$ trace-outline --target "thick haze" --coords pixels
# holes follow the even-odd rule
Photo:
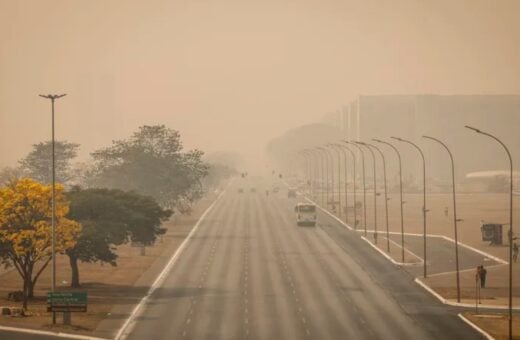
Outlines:
[[[40,93],[69,93],[57,102],[57,138],[81,143],[83,158],[92,150],[109,144],[112,139],[125,138],[140,125],[162,123],[180,131],[187,148],[199,148],[206,151],[233,150],[252,156],[260,155],[268,140],[295,126],[319,120],[325,112],[335,110],[358,94],[411,94],[415,93],[478,94],[520,93],[520,1],[456,1],[450,0],[434,1],[260,0],[256,1],[238,0],[132,0],[60,0],[0,0],[0,165],[12,165],[29,151],[31,144],[50,138],[50,102],[38,97]]]

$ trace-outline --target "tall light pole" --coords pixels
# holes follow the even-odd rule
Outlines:
[[[335,144],[339,147],[344,151],[345,150],[346,150],[351,154],[353,162],[353,197],[354,203],[353,207],[354,219],[354,228],[357,229],[356,219],[357,219],[356,195],[356,157],[354,152],[350,148],[343,144]],[[347,196],[348,196],[347,190],[348,184],[347,180],[346,179],[345,185],[346,199],[346,222],[348,225],[348,200]],[[345,168],[346,170],[346,163],[347,161],[346,156],[346,152],[345,155]],[[347,178],[347,174],[345,170],[345,179],[346,178]]]
[[[386,166],[386,162],[384,154],[378,147],[372,144],[366,143],[364,143],[370,147],[374,148],[380,155],[382,159],[383,167],[384,192],[385,200],[385,207],[386,229],[386,233],[387,243],[386,241],[387,248],[387,252],[390,252],[389,228],[388,213],[388,206],[387,185]]]
[[[456,202],[455,176],[455,172],[454,161],[453,156],[450,150],[445,143],[433,137],[429,136],[422,136],[424,138],[435,141],[445,148],[449,155],[451,161],[452,183],[453,207],[453,213],[454,217],[453,219],[454,227],[455,249],[456,271],[457,298],[457,302],[460,302],[461,299],[460,294],[460,276],[459,267],[458,244],[458,234],[457,223],[459,220],[457,219]]]
[[[405,261],[405,253],[404,248],[405,250],[404,239],[404,223],[403,204],[404,206],[403,197],[402,172],[402,163],[401,156],[398,149],[392,144],[388,142],[377,139],[374,139],[376,142],[384,144],[392,148],[396,153],[398,157],[399,173],[400,200],[400,204],[401,226],[401,253],[402,263],[406,262]]]
[[[319,157],[318,157],[320,161],[321,165],[321,174],[320,179],[321,183],[320,188],[321,186],[321,202],[324,207],[324,205],[326,192],[325,192],[323,187],[327,174],[325,170],[325,160],[324,160],[322,151],[323,151],[321,147],[318,147],[314,150],[316,150]]]
[[[508,322],[509,330],[509,339],[513,339],[512,322],[513,318],[512,311],[512,286],[513,282],[512,275],[513,251],[513,162],[511,154],[509,150],[505,144],[499,139],[495,136],[476,128],[468,126],[464,126],[467,128],[475,132],[489,137],[493,139],[499,143],[504,149],[509,159],[510,167],[510,186],[509,223],[510,227],[509,232],[509,318]]]
[[[307,152],[310,158],[311,179],[311,196],[314,200],[316,196],[316,191],[317,173],[316,169],[318,162],[314,161],[315,151],[317,150],[311,149],[307,149]]]
[[[55,191],[55,104],[55,100],[66,96],[66,94],[54,95],[49,94],[47,95],[39,95],[40,97],[51,100],[51,104],[52,112],[51,116],[52,136],[52,205],[51,228],[51,254],[51,291],[54,292],[56,288],[56,257],[55,253],[56,237],[56,214]],[[57,323],[56,322],[56,317],[53,311],[53,324]]]
[[[425,157],[423,152],[421,148],[417,145],[411,141],[407,140],[397,137],[390,137],[402,142],[407,143],[414,147],[419,153],[422,159],[423,171],[423,205],[422,209],[423,219],[423,260],[424,258],[423,267],[423,277],[426,278],[427,276],[427,239],[426,235],[427,217],[427,213],[428,211],[426,207],[426,170]]]
[[[341,218],[341,170],[341,155],[340,150],[337,149],[334,144],[327,144],[331,149],[335,150],[338,157],[338,209],[338,216],[340,220]],[[346,173],[346,168],[345,171]]]
[[[332,191],[331,193],[332,199],[332,205],[334,202],[334,170],[333,168],[334,164],[333,160],[333,156],[329,149],[325,146],[324,145],[323,150],[326,155],[328,169],[330,172],[330,179]],[[328,211],[329,203],[331,202],[328,194],[329,192],[329,179],[327,179],[327,199],[326,208]],[[330,160],[330,164],[328,163]]]
[[[376,169],[376,162],[375,155],[373,151],[366,143],[357,141],[356,143],[365,146],[370,153],[371,153],[373,162],[373,181],[374,189],[373,187],[374,195],[374,241],[376,245],[378,237],[377,233],[377,190]]]
[[[310,182],[310,163],[308,157],[309,156],[308,151],[307,149],[304,149],[297,152],[297,155],[302,156],[304,165],[304,180],[306,184],[306,188]],[[310,192],[310,187],[308,191]]]
[[[363,203],[364,223],[364,233],[365,237],[367,236],[366,209],[366,191],[365,170],[365,161],[364,152],[362,148],[358,145],[356,143],[345,140],[344,141],[344,142],[351,145],[355,147],[360,151],[362,158],[362,169],[363,175],[362,173],[363,189]]]

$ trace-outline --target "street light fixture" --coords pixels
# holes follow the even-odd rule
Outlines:
[[[323,187],[327,173],[325,170],[326,165],[325,162],[322,151],[324,150],[320,147],[316,147],[315,151],[316,150],[319,157],[318,157],[321,164],[321,177],[320,181],[321,183],[320,187],[321,191],[321,200],[322,206],[324,206],[325,198],[326,193],[328,197],[328,192],[327,194]]]
[[[365,238],[367,235],[366,214],[366,191],[365,170],[365,159],[363,150],[360,146],[353,142],[347,141],[349,140],[344,140],[344,142],[351,145],[356,147],[360,151],[362,158],[362,169],[363,175],[362,173],[363,189],[363,202],[364,222],[364,232]]]
[[[412,145],[420,154],[422,159],[423,171],[423,205],[422,209],[423,217],[423,262],[424,260],[423,267],[423,277],[426,278],[427,276],[427,239],[426,234],[427,218],[426,197],[426,169],[424,153],[420,147],[414,143],[408,140],[403,139],[398,137],[390,137],[396,140]]]
[[[330,172],[330,179],[332,190],[331,194],[332,198],[332,202],[334,202],[334,184],[333,161],[333,157],[332,155],[326,147],[327,146],[323,146],[322,149],[324,152],[326,156],[327,168],[327,184],[326,182],[327,190],[327,201],[325,207],[327,211],[329,208],[329,204],[331,201],[329,195],[329,170]],[[329,166],[329,162],[330,160],[330,164]]]
[[[458,234],[457,223],[459,220],[457,219],[456,202],[455,176],[455,172],[454,161],[453,156],[450,150],[445,143],[433,137],[429,136],[422,136],[424,138],[435,141],[445,148],[449,155],[451,161],[452,183],[453,207],[453,211],[454,217],[453,221],[454,225],[455,249],[456,271],[457,298],[457,302],[461,302],[460,289],[460,276],[459,267],[458,244]]]
[[[373,181],[374,189],[373,187],[374,195],[374,241],[376,245],[378,237],[377,233],[377,190],[376,169],[376,162],[375,155],[373,151],[367,144],[363,142],[358,141],[354,143],[365,146],[370,153],[371,153],[373,161]]]
[[[357,191],[356,182],[356,157],[354,152],[350,148],[343,144],[337,144],[342,150],[346,150],[351,154],[353,161],[353,197],[354,203],[353,207],[354,219],[354,229],[357,229],[357,216],[356,195],[356,189]],[[346,193],[346,222],[348,225],[348,200],[347,195],[348,197],[347,191],[348,183],[346,179],[345,189]],[[346,177],[346,171],[345,173],[345,179]],[[346,163],[346,159],[345,157],[345,161]],[[346,158],[346,153],[345,156]]]
[[[392,144],[388,142],[377,139],[372,139],[375,141],[386,145],[392,148],[396,153],[398,157],[399,173],[400,200],[401,227],[401,253],[402,263],[406,262],[405,261],[405,253],[404,248],[405,250],[404,239],[404,223],[403,204],[404,206],[403,197],[402,172],[402,163],[401,156],[398,149]]]
[[[334,144],[328,144],[326,145],[332,148],[332,149],[336,151],[338,158],[338,209],[338,216],[340,220],[341,218],[341,170],[341,156],[340,151],[336,148]],[[346,169],[345,167],[345,171],[346,173]]]
[[[475,132],[489,137],[493,139],[499,143],[503,147],[506,152],[509,159],[510,167],[510,200],[509,204],[510,208],[509,215],[509,227],[510,225],[509,234],[509,318],[508,322],[509,334],[509,339],[513,339],[512,325],[512,321],[513,317],[512,312],[512,286],[513,282],[512,275],[513,251],[513,163],[511,154],[509,150],[505,144],[499,139],[495,136],[476,128],[468,126],[464,126],[467,128]]]
[[[54,95],[49,94],[47,95],[39,95],[40,97],[51,100],[52,116],[51,114],[52,136],[52,205],[51,228],[52,237],[51,240],[51,254],[51,291],[54,292],[56,288],[56,257],[55,253],[56,237],[56,215],[55,192],[55,104],[55,100],[66,96],[66,94]],[[56,316],[54,311],[53,314],[53,324],[57,323],[56,322]]]
[[[378,147],[372,144],[366,143],[364,143],[370,147],[374,148],[380,155],[382,159],[383,167],[384,192],[385,198],[385,210],[386,224],[387,252],[390,252],[389,228],[388,213],[388,206],[387,185],[386,166],[386,162],[384,154]]]

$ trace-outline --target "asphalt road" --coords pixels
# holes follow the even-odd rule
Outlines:
[[[265,189],[273,183],[245,182],[237,181],[220,200],[199,227],[194,237],[160,288],[156,290],[128,335],[128,339],[405,339],[479,339],[479,335],[456,316],[456,310],[441,304],[413,282],[413,276],[400,268],[392,265],[362,240],[356,232],[349,231],[321,213],[318,227],[296,227],[293,206],[300,198],[289,200],[283,188],[276,194],[265,195]],[[244,187],[244,193],[237,193],[238,186]],[[257,193],[250,192],[251,185],[257,188]]]

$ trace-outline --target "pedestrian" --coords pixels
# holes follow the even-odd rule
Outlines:
[[[444,212],[445,216],[448,217],[448,207],[445,207]]]
[[[517,243],[515,241],[513,244],[513,260],[516,264],[519,252],[519,248]]]
[[[480,268],[479,274],[480,278],[481,288],[485,288],[486,278],[487,274],[487,270],[485,269],[483,265],[481,265]]]
[[[481,265],[477,266],[475,275],[475,279],[477,282],[480,281],[480,274],[481,266],[479,266]]]

